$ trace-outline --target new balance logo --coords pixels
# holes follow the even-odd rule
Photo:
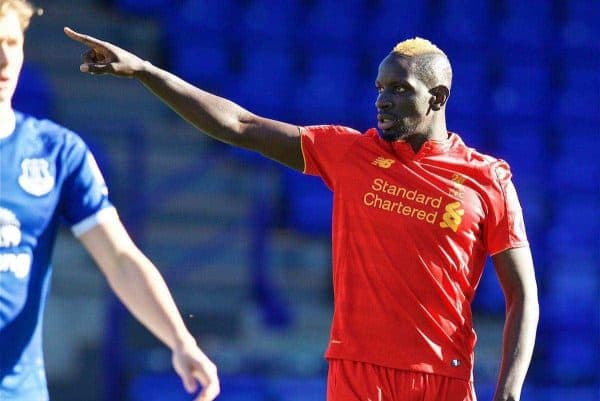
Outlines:
[[[390,168],[395,161],[396,160],[390,159],[386,159],[382,157],[377,157],[372,163],[372,164],[385,169]]]
[[[449,228],[456,232],[457,232],[458,228],[462,221],[462,217],[464,214],[464,209],[461,209],[461,202],[453,202],[445,206],[446,211],[442,217],[443,222],[440,222],[440,227],[445,228]]]

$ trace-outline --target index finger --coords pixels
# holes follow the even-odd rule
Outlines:
[[[209,373],[208,375],[198,374],[195,375],[198,380],[202,384],[202,389],[199,395],[194,401],[212,401],[219,395],[220,391],[220,385],[218,377],[216,374],[212,375]]]
[[[88,35],[81,34],[73,30],[68,27],[64,27],[64,33],[70,38],[74,40],[84,44],[92,48],[105,47],[105,43],[100,40]]]
[[[220,387],[218,381],[213,381],[207,384],[202,390],[200,394],[196,399],[195,401],[212,401],[219,395],[220,391]]]

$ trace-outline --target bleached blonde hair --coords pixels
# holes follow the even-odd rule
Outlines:
[[[419,79],[427,84],[431,87],[439,85],[444,85],[450,90],[452,79],[452,71],[449,59],[445,53],[433,43],[426,39],[418,37],[405,40],[396,44],[390,53],[405,57],[414,58],[413,68]]]
[[[445,53],[434,44],[428,40],[418,37],[413,38],[405,40],[396,44],[392,50],[392,53],[394,53],[410,57],[415,57],[430,54],[438,54],[446,56]]]
[[[34,6],[33,4],[26,0],[0,0],[0,16],[6,16],[8,12],[12,11],[16,13],[19,19],[20,24],[23,32],[27,29],[30,23],[31,19],[33,15],[43,15],[43,10]]]

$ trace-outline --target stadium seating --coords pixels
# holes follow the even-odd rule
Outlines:
[[[290,378],[280,377],[264,378],[252,376],[238,376],[220,375],[221,393],[218,399],[224,401],[301,401],[322,399],[326,393],[325,379],[320,378],[316,379],[308,378]],[[190,399],[181,386],[180,379],[174,374],[150,374],[136,377],[130,385],[128,401],[181,401]]]
[[[505,307],[505,299],[492,263],[489,258],[483,270],[483,272],[472,307],[474,311],[482,313],[500,316],[504,313]]]
[[[564,193],[589,194],[589,201],[598,203],[598,193],[594,189],[593,184],[598,182],[600,175],[600,166],[597,162],[596,146],[600,143],[597,134],[597,130],[593,122],[586,123],[567,121],[563,124],[557,125],[553,140],[555,141],[558,153],[553,160],[553,168],[550,172],[550,177],[556,184],[556,188]]]
[[[508,161],[512,168],[514,173],[525,175],[536,175],[538,180],[541,178],[539,174],[544,165],[548,147],[546,142],[545,131],[545,124],[525,118],[499,118],[496,122],[495,135],[494,140],[495,144],[495,155]]]
[[[244,10],[243,15],[243,24],[244,38],[248,38],[252,40],[256,46],[265,49],[275,46],[277,48],[284,48],[290,45],[298,28],[296,23],[299,16],[303,15],[304,10],[299,0],[282,1],[256,0],[250,3]]]
[[[503,18],[499,19],[498,25],[500,29],[499,36],[499,40],[513,55],[515,50],[520,50],[526,52],[540,52],[548,47],[548,39],[552,31],[553,14],[552,13],[552,3],[545,0],[531,0],[527,1],[511,0],[502,2],[502,10]]]
[[[177,6],[178,2],[177,0],[114,0],[118,10],[123,13],[128,14],[132,14],[142,16],[149,16],[161,18],[168,14]]]
[[[531,62],[526,64],[519,64],[513,63],[505,66],[502,70],[500,79],[493,92],[493,108],[494,114],[500,118],[501,122],[508,116],[513,117],[518,117],[522,119],[538,120],[545,110],[548,110],[549,103],[550,81],[550,72],[548,67],[543,62],[535,63]]]
[[[445,38],[449,43],[471,49],[482,50],[488,39],[488,35],[486,35],[490,30],[492,18],[491,7],[491,1],[465,0],[445,0],[441,8],[437,11],[439,14],[441,31],[436,35],[440,38]]]
[[[376,1],[370,2],[371,8],[369,12],[365,17],[360,19],[358,26],[360,30],[359,40],[354,44],[359,47],[363,47],[374,59],[376,69],[379,62],[391,49],[395,44],[410,37],[419,36],[427,36],[424,30],[429,26],[425,22],[427,8],[425,2],[412,2],[408,5],[405,1],[394,0],[392,1]],[[394,10],[402,10],[401,12]]]
[[[550,345],[551,351],[548,363],[551,368],[551,375],[555,384],[568,386],[577,385],[588,385],[598,379],[598,353],[593,351],[598,345],[599,341],[596,328],[596,335],[592,337],[589,332],[583,332],[579,330],[575,330],[565,331],[556,336]]]
[[[453,64],[453,84],[448,102],[448,109],[452,111],[453,115],[468,116],[483,116],[490,103],[489,71],[485,62],[475,61],[469,55],[461,54],[457,57],[453,57],[451,53],[450,59]]]
[[[325,236],[329,236],[331,227],[332,197],[331,193],[322,182],[319,178],[302,176],[303,175],[291,170],[285,170],[283,181],[286,210],[286,217],[287,226],[305,234],[309,234]]]
[[[295,61],[294,54],[284,50],[265,49],[260,43],[252,46],[248,46],[244,52],[242,70],[233,84],[236,88],[231,90],[232,94],[241,105],[263,116],[287,120],[293,117],[293,96],[291,89],[296,80]]]
[[[560,117],[567,118],[575,118],[590,121],[598,122],[599,118],[598,107],[595,103],[600,86],[600,78],[597,73],[597,69],[589,68],[574,68],[570,67],[563,69],[563,83],[561,92],[558,95],[558,110]]]
[[[350,101],[357,76],[356,72],[357,68],[356,60],[350,54],[338,54],[324,53],[322,54],[313,54],[308,61],[308,70],[305,80],[298,82],[291,100],[295,102],[295,112],[297,119],[307,125],[313,124],[334,123],[342,124],[349,121],[354,112]]]
[[[598,333],[599,325],[597,318],[600,312],[598,304],[598,294],[600,290],[600,277],[592,260],[565,259],[548,268],[548,274],[544,288],[544,294],[542,301],[545,316],[552,322],[554,329],[561,330],[581,331],[581,336],[590,335],[594,333]]]
[[[571,1],[561,3],[564,8],[561,13],[564,19],[561,24],[557,38],[561,46],[561,50],[562,54],[569,56],[569,62],[582,66],[592,63],[597,67],[599,62],[598,58],[600,54],[600,44],[597,39],[600,35],[600,25],[597,23],[600,18],[600,7],[595,0],[569,0]]]
[[[308,36],[299,36],[310,40],[305,43],[309,48],[321,52],[326,52],[328,45],[338,42],[346,41],[350,38],[354,38],[357,33],[362,13],[361,4],[363,3],[359,0],[352,0],[341,2],[334,0],[322,0],[313,3],[307,10],[306,20],[303,24],[302,32]]]

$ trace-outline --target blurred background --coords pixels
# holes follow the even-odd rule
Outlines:
[[[197,0],[37,0],[46,13],[33,21],[26,40],[26,62],[15,101],[16,109],[52,119],[80,133],[94,151],[111,189],[111,196],[132,236],[163,272],[190,329],[221,371],[223,401],[272,401],[325,400],[326,363],[323,359],[331,315],[330,260],[330,195],[318,179],[299,175],[244,151],[235,150],[198,134],[134,81],[80,75],[78,68],[84,49],[61,33],[65,25],[116,43],[206,89],[229,98],[259,114],[303,125],[329,123],[348,125],[362,131],[375,125],[375,74],[380,61],[398,41],[418,35],[431,39],[448,54],[456,73],[448,107],[448,126],[471,146],[509,161],[522,204],[537,270],[541,308],[538,341],[522,400],[600,400],[599,379],[599,186],[600,4],[595,0],[441,0],[437,1],[319,0]],[[55,276],[46,316],[45,351],[53,401],[130,401],[189,400],[172,372],[169,352],[133,320],[114,299],[97,269],[67,229],[61,233],[54,259]],[[473,308],[479,339],[476,356],[475,382],[479,400],[491,400],[499,361],[505,303],[491,264],[485,270]]]

